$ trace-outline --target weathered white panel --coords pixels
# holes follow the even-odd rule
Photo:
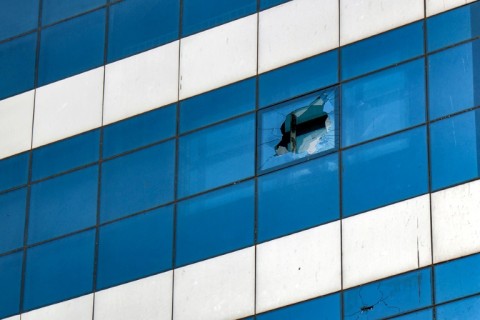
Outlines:
[[[64,319],[73,320],[91,320],[93,312],[93,294],[89,294],[84,296],[48,306],[25,313],[20,316],[24,320],[66,320]]]
[[[257,312],[262,312],[340,290],[341,286],[341,278],[340,227],[340,221],[331,223],[261,244],[257,248]]]
[[[427,16],[428,16],[434,15],[463,5],[477,1],[475,0],[426,0],[426,8]]]
[[[15,316],[3,319],[4,320],[20,320],[20,315],[16,316]]]

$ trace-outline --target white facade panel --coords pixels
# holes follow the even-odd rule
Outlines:
[[[64,319],[73,320],[91,320],[93,312],[93,294],[89,294],[84,296],[52,305],[28,312],[21,315],[22,320],[66,320]]]

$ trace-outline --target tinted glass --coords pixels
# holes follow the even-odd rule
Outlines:
[[[23,246],[24,238],[27,188],[23,188],[18,190],[10,192],[0,195],[0,254]]]
[[[0,191],[6,190],[14,187],[22,185],[27,183],[28,175],[29,156],[29,152],[10,157],[6,159],[0,160]]]
[[[436,314],[436,320],[457,320],[474,319],[478,319],[480,315],[480,296],[476,296],[471,298],[462,300],[437,307]]]
[[[416,312],[402,316],[400,316],[392,319],[399,320],[433,320],[433,311],[432,309],[429,309],[417,312]]]
[[[0,41],[17,35],[37,28],[38,24],[38,20],[39,0],[2,0],[0,3]]]
[[[267,9],[274,6],[279,5],[283,3],[289,2],[291,0],[260,0],[260,9],[263,10]]]
[[[0,257],[0,286],[2,289],[2,295],[0,301],[0,317],[2,318],[19,313],[20,300],[21,284],[22,268],[23,252],[22,252]]]
[[[42,24],[47,25],[63,19],[65,19],[73,16],[101,6],[105,4],[107,0],[72,0],[68,1],[60,0],[42,0]]]

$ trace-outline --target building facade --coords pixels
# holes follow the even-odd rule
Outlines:
[[[480,2],[464,0],[102,0],[73,1],[51,0],[0,0],[0,320],[218,320],[405,319],[414,320],[480,319],[480,28]]]

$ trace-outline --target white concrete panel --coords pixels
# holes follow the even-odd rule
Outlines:
[[[354,216],[343,220],[342,224],[343,250],[343,279],[344,289],[384,278],[431,264],[431,249],[429,195],[424,195]]]
[[[174,283],[174,320],[211,320],[238,319],[254,313],[254,285],[255,251],[252,247],[183,267],[175,270]]]
[[[340,19],[341,45],[343,45],[362,39],[384,32],[423,18],[424,16],[424,0],[340,0],[341,4],[340,11]]]
[[[36,92],[34,124],[33,147],[37,147],[72,136],[101,126],[102,122],[103,85],[104,75],[104,67],[101,67],[57,82],[38,88]]]
[[[259,22],[259,74],[288,64],[338,47],[339,43],[338,26],[339,21],[338,14],[338,0],[294,0],[260,13]]]
[[[475,253],[480,252],[480,180],[436,192],[432,194],[433,251],[435,263],[464,256]]]
[[[271,241],[258,245],[257,250],[257,312],[262,312],[340,290],[341,286],[340,221],[331,223]]]
[[[100,291],[95,293],[95,311],[94,320],[171,320],[172,308],[172,293],[173,271],[167,272]]]
[[[3,319],[4,320],[20,320],[20,315],[16,316],[15,316]]]
[[[91,320],[93,312],[93,294],[89,294],[84,296],[52,305],[28,312],[21,315],[21,319],[26,320],[66,320],[64,319],[73,320]]]
[[[31,149],[32,127],[34,104],[34,90],[0,101],[0,159]]]
[[[428,16],[434,15],[463,5],[477,1],[475,0],[426,0],[426,8],[427,16]]]
[[[180,76],[180,100],[256,75],[257,42],[257,15],[255,14],[185,38],[181,40]]]
[[[110,64],[106,66],[105,83],[105,92],[104,125],[117,121],[175,102],[178,98],[178,78],[179,40],[171,43],[133,56]]]

